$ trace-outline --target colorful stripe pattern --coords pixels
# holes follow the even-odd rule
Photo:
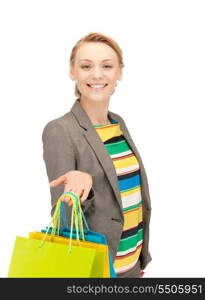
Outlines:
[[[124,137],[119,124],[117,120],[112,120],[112,124],[98,125],[93,125],[105,146],[113,162],[117,174],[122,203],[124,219],[124,226],[114,262],[114,267],[117,274],[126,272],[133,268],[137,262],[141,251],[143,240],[143,231],[142,206],[139,162],[135,155]]]

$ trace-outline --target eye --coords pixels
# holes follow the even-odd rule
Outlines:
[[[83,69],[88,69],[92,66],[88,65],[84,65],[80,67]],[[111,68],[113,67],[110,65],[104,65],[105,70],[106,69]]]
[[[112,68],[112,66],[110,65],[105,65],[104,67],[108,68]]]
[[[85,65],[80,67],[83,69],[86,69],[90,67],[89,65]]]

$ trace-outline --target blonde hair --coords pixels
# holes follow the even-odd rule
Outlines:
[[[122,68],[124,67],[123,58],[123,54],[121,49],[117,43],[110,37],[106,35],[96,32],[92,32],[82,38],[76,43],[71,52],[70,59],[70,66],[71,68],[74,64],[75,57],[78,49],[84,42],[99,42],[104,43],[111,47],[116,53],[118,57],[120,68]],[[81,95],[81,94],[76,84],[75,87],[75,94],[79,99]]]

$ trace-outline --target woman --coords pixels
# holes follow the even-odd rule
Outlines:
[[[70,77],[75,83],[75,94],[77,98],[70,111],[62,116],[47,123],[43,131],[43,155],[50,184],[52,209],[50,214],[53,214],[57,200],[62,194],[62,201],[67,202],[66,211],[69,226],[71,213],[71,199],[63,193],[71,191],[80,197],[83,210],[90,228],[95,231],[104,234],[107,238],[110,253],[113,259],[114,267],[118,277],[142,277],[146,266],[152,259],[148,248],[149,240],[149,227],[151,207],[148,184],[144,167],[138,151],[135,146],[124,121],[119,115],[108,110],[111,95],[113,94],[118,80],[122,80],[122,68],[124,67],[121,50],[117,43],[109,37],[99,33],[91,33],[77,42],[72,51],[70,59]]]

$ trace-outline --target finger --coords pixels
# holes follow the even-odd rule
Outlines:
[[[81,202],[84,202],[87,198],[89,194],[90,190],[86,189],[84,189],[83,191],[82,189]]]
[[[59,199],[60,199],[60,201],[65,203],[64,195],[62,194]]]
[[[71,198],[69,197],[71,196],[65,193],[68,192],[72,189],[69,189],[68,186],[66,190],[63,191],[65,192],[61,195],[60,200],[66,203],[68,203],[68,202]]]
[[[84,190],[82,189],[75,189],[74,192],[80,199],[81,203],[82,201],[82,196],[84,192]]]
[[[71,190],[66,189],[68,190],[64,191],[64,195],[63,193],[64,197],[64,200],[67,204],[70,199],[71,199],[69,194],[65,194]]]
[[[68,203],[68,206],[72,206],[73,203],[72,200],[70,200],[66,203]]]
[[[50,182],[50,186],[53,187],[59,186],[59,185],[64,183],[65,179],[66,179],[64,175],[61,176],[54,180]]]
[[[70,199],[70,197],[66,195],[63,197],[63,202],[68,203]]]
[[[145,272],[141,271],[140,274],[141,277],[143,277]]]
[[[66,193],[65,191],[62,195],[62,201],[68,204],[69,206],[72,205],[73,201],[72,203],[72,199],[71,195],[67,194],[64,193]],[[69,190],[69,192],[74,192],[71,190]]]
[[[75,188],[77,189],[73,189],[70,191],[79,197],[81,197],[82,191],[83,190],[79,189]],[[68,199],[68,204],[69,206],[72,205],[72,201],[71,196],[69,200]]]
[[[70,206],[73,204],[72,199],[69,197],[67,197],[62,200],[62,201]]]
[[[66,194],[65,196],[64,192],[60,197],[60,200],[63,202],[67,202],[68,199],[66,198],[68,198]]]
[[[69,203],[72,204],[71,198],[69,194],[65,194],[68,192],[72,192],[72,188],[70,187],[66,184],[65,187],[64,192],[63,196],[64,194],[64,201],[65,203]]]

